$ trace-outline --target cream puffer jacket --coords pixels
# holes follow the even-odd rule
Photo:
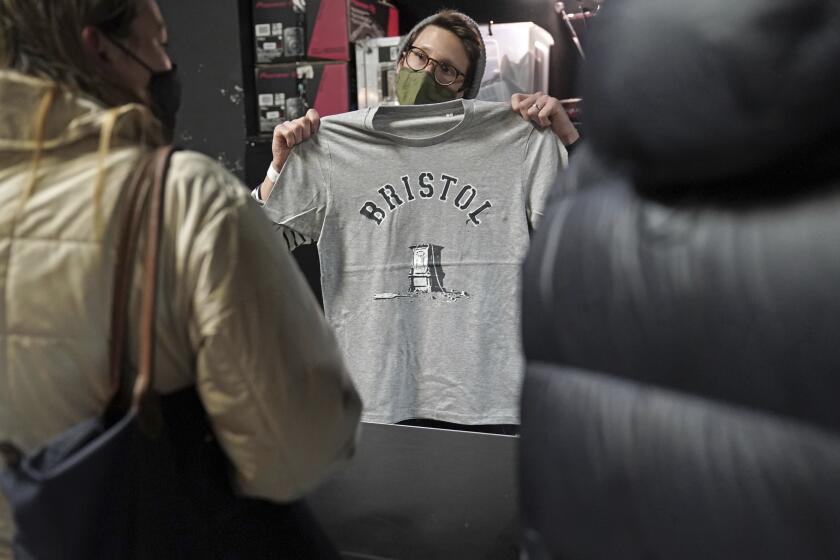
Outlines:
[[[193,152],[177,152],[172,159],[167,184],[161,252],[157,326],[156,384],[164,393],[195,383],[221,444],[234,465],[238,488],[245,494],[280,501],[294,500],[314,487],[354,453],[361,403],[345,370],[332,333],[295,263],[241,183],[213,160]],[[46,115],[37,181],[32,184],[39,109],[44,108],[54,84],[10,71],[0,71],[0,364],[0,441],[10,440],[28,452],[82,420],[100,414],[110,399],[107,361],[115,248],[126,209],[120,193],[141,152],[140,141],[156,134],[143,109],[130,106],[108,110],[85,98],[57,92]],[[12,529],[7,503],[0,496],[0,558],[8,556]],[[100,139],[114,122],[112,146],[100,151]],[[132,301],[131,314],[136,317],[137,301]]]

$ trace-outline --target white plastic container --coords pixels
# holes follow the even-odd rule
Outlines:
[[[533,93],[537,91],[547,92],[549,87],[550,49],[554,44],[554,40],[549,32],[531,22],[484,24],[479,25],[487,52],[487,63],[477,99],[492,101],[508,102],[513,93]]]

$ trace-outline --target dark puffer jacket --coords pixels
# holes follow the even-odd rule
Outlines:
[[[578,192],[554,199],[532,244],[525,270],[523,330],[529,365],[522,398],[521,488],[523,521],[532,557],[588,558],[840,558],[840,3],[833,1],[616,0],[606,5],[593,33],[584,84],[588,110],[589,145],[575,156],[563,181]]]

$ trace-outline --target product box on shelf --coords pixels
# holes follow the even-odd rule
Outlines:
[[[399,35],[398,10],[391,4],[383,0],[348,0],[349,41],[354,42],[366,39]]]
[[[277,124],[303,116],[309,108],[314,108],[323,116],[349,111],[348,64],[343,62],[301,62],[299,63],[260,67],[255,69],[255,77],[258,118],[257,117],[259,135],[270,135]]]
[[[349,60],[348,15],[347,0],[253,0],[252,9],[256,57],[256,64],[272,64],[306,59]]]

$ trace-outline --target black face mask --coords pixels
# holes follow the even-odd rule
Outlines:
[[[163,125],[166,136],[170,141],[174,132],[177,113],[180,107],[181,93],[181,84],[177,72],[177,65],[173,63],[171,70],[161,71],[156,71],[147,64],[119,41],[106,35],[105,36],[116,46],[151,73],[150,82],[148,88],[153,112]]]

